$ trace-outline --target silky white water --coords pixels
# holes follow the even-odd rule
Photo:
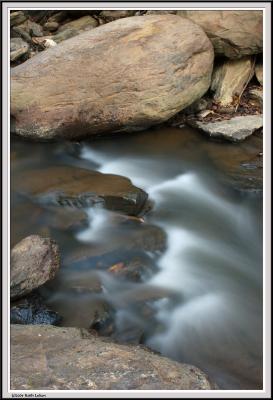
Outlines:
[[[222,193],[217,183],[198,168],[186,171],[187,167],[181,163],[181,174],[176,168],[168,168],[168,161],[162,164],[162,160],[120,156],[114,157],[106,153],[96,151],[89,145],[84,147],[81,156],[85,159],[97,164],[97,169],[102,172],[123,175],[131,179],[134,184],[144,189],[154,202],[154,209],[148,218],[150,222],[160,225],[167,233],[168,243],[167,249],[158,262],[159,271],[143,284],[166,289],[180,295],[180,300],[175,302],[170,298],[166,297],[155,302],[156,312],[155,319],[160,329],[150,329],[145,344],[167,356],[180,361],[194,364],[211,374],[221,387],[230,388],[243,386],[254,377],[261,366],[262,347],[262,271],[261,238],[256,215],[252,209],[252,205],[245,197],[239,198]],[[118,284],[118,289],[113,286],[110,297],[118,310],[116,316],[120,334],[132,324],[140,327],[149,321],[141,318],[126,306],[128,289]],[[99,226],[107,211],[93,211],[90,227],[79,235],[79,239],[86,240],[99,237]]]
[[[75,228],[69,228],[72,209],[62,208],[61,220],[52,221],[52,205],[38,204],[35,197],[12,196],[11,233],[12,246],[33,232],[52,237],[60,246],[62,263],[56,278],[40,289],[47,305],[62,316],[62,325],[89,328],[97,311],[102,321],[110,305],[110,326],[114,317],[114,328],[110,339],[122,342],[141,343],[173,359],[200,367],[223,389],[260,389],[262,382],[262,200],[256,193],[234,191],[227,176],[240,188],[246,182],[254,187],[260,174],[258,169],[242,168],[255,158],[259,149],[259,138],[254,135],[241,144],[213,143],[194,130],[163,128],[132,135],[125,134],[78,144],[52,143],[26,143],[18,139],[13,144],[16,157],[12,162],[12,176],[19,176],[26,167],[34,170],[59,165],[67,165],[129,177],[133,183],[146,191],[153,203],[153,209],[143,216],[144,222],[124,221],[123,216],[99,207],[87,209],[87,226],[77,221]],[[143,250],[143,236],[150,244],[159,239],[148,228],[152,225],[158,226],[166,233],[167,243],[165,251]],[[135,280],[130,276],[122,277],[109,272],[110,267],[124,263],[128,265],[136,260],[141,279]],[[131,248],[134,241],[140,240],[141,245]]]

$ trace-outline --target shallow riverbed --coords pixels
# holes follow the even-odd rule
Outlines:
[[[161,128],[130,135],[126,134],[79,143],[33,143],[11,138],[11,246],[27,235],[35,233],[51,237],[59,243],[62,257],[62,267],[56,278],[40,290],[48,305],[62,316],[64,326],[89,327],[91,320],[96,321],[94,314],[112,310],[112,339],[122,342],[140,342],[170,358],[196,365],[206,372],[224,389],[261,389],[262,375],[262,195],[261,162],[258,155],[262,150],[261,136],[253,136],[241,144],[213,142],[192,129]],[[143,216],[144,222],[161,227],[167,235],[167,247],[165,251],[149,251],[129,246],[130,238],[134,239],[134,226],[112,224],[113,213],[100,208],[86,209],[87,218],[84,224],[69,225],[69,207],[57,218],[52,218],[51,209],[17,192],[12,178],[18,178],[25,168],[46,168],[53,165],[70,165],[128,177],[137,186],[145,190],[153,204],[153,209]],[[125,279],[109,272],[109,267],[120,265],[128,259],[138,260],[142,269],[140,282]],[[90,249],[103,248],[103,253],[85,257],[77,257],[81,253],[86,254]],[[113,242],[119,251],[112,251]]]

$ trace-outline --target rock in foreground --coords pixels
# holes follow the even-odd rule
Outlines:
[[[173,15],[148,15],[150,16],[124,18],[83,33],[41,53],[24,63],[14,68],[11,73],[11,114],[14,125],[13,129],[17,134],[30,138],[42,139],[63,138],[76,138],[109,132],[140,130],[167,120],[172,116],[192,103],[206,92],[210,85],[214,54],[211,43],[201,28],[189,20]]]
[[[263,127],[263,115],[247,115],[245,116],[240,116],[232,118],[228,120],[223,120],[218,122],[212,122],[194,121],[192,125],[200,129],[211,137],[216,138],[223,139],[234,142],[238,142],[244,140],[249,136],[255,131]]]
[[[108,390],[209,390],[217,388],[209,380],[205,374],[193,366],[179,363],[153,353],[141,347],[115,344],[90,335],[86,331],[75,328],[60,328],[49,326],[21,326],[11,325],[11,390],[18,390]]]
[[[263,49],[263,15],[262,11],[223,10],[203,11],[196,10],[192,11],[178,11],[178,14],[191,20],[201,26],[212,41],[216,55],[219,55],[234,59],[247,55],[262,53]]]
[[[48,238],[43,238],[37,235],[31,235],[22,240],[15,246],[13,248],[11,252],[10,277],[10,295],[11,299],[15,299],[24,296],[53,278],[58,270],[60,265],[60,258],[57,244],[52,240]]]
[[[130,215],[136,215],[140,213],[145,205],[148,195],[142,190],[134,186],[128,178],[116,175],[99,173],[100,172],[80,168],[67,166],[53,166],[48,168],[39,170],[24,170],[17,178],[13,180],[14,189],[18,192],[36,199],[36,201],[46,205],[56,205],[82,208],[94,206],[101,206],[111,210],[121,212]]]

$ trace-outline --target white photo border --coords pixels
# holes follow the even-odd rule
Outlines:
[[[2,156],[2,307],[2,394],[3,398],[10,398],[14,397],[27,398],[41,397],[46,398],[271,398],[271,1],[234,1],[172,2],[149,2],[143,1],[137,2],[90,2],[86,1],[80,2],[60,2],[56,1],[46,2],[31,1],[27,2],[17,2],[7,1],[2,3]],[[191,390],[158,390],[154,391],[148,390],[78,390],[10,390],[9,384],[10,372],[9,358],[10,350],[10,328],[9,305],[10,292],[9,288],[10,232],[10,108],[9,100],[10,96],[9,36],[9,12],[14,9],[19,10],[42,9],[122,9],[126,10],[131,9],[141,10],[154,9],[190,9],[194,10],[205,9],[234,9],[238,10],[253,9],[263,10],[263,50],[264,86],[263,117],[264,121],[263,136],[263,339],[263,390]]]

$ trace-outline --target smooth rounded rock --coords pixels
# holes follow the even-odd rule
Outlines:
[[[178,15],[188,18],[202,27],[212,42],[214,47],[215,53],[217,55],[225,56],[232,59],[241,57],[246,55],[257,54],[263,52],[263,15],[262,11],[248,10],[250,11],[236,10],[215,10],[205,11],[196,10],[192,11],[178,11]]]
[[[48,238],[43,238],[37,235],[30,235],[22,240],[14,246],[11,252],[10,277],[10,295],[11,299],[15,299],[24,296],[53,278],[56,274],[60,265],[60,257],[57,244],[52,240]]]
[[[11,75],[11,115],[14,122],[13,126],[17,134],[33,139],[78,138],[111,132],[140,130],[164,121],[191,104],[205,93],[210,85],[214,54],[211,43],[202,29],[188,19],[181,21],[181,17],[174,15],[151,15],[123,18],[83,33],[39,54],[21,65],[13,69]]]

